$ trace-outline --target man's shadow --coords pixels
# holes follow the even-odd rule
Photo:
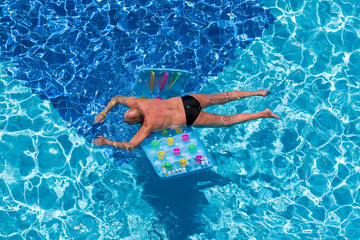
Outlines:
[[[126,164],[130,162],[134,167],[136,180],[139,185],[143,186],[142,198],[155,208],[157,222],[153,223],[155,230],[155,225],[160,225],[162,229],[165,229],[168,239],[187,239],[188,237],[197,233],[203,233],[205,227],[201,216],[203,212],[203,208],[208,205],[208,200],[204,193],[205,190],[214,186],[224,186],[230,183],[231,180],[218,174],[214,170],[209,170],[173,179],[161,179],[156,173],[143,150],[140,147],[133,152],[126,152],[123,150],[113,150],[115,160],[115,164]],[[100,134],[107,127],[102,124],[95,124],[92,130],[92,136],[102,135]],[[231,157],[232,153],[229,153],[227,157]],[[137,133],[134,127],[133,134]],[[130,136],[132,132],[127,131]]]
[[[143,151],[141,149],[141,157],[136,159],[133,163],[137,172],[137,182],[143,186],[143,193],[142,198],[150,203],[156,210],[160,225],[166,230],[166,234],[169,239],[185,239],[194,234],[204,232],[204,228],[201,216],[203,208],[208,204],[208,200],[202,190],[208,188],[215,186],[226,186],[231,180],[216,173],[212,170],[208,170],[203,172],[173,179],[161,179],[156,173]]]

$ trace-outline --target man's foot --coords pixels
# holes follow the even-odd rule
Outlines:
[[[260,92],[260,95],[264,97],[270,94],[271,93],[269,89],[265,90],[261,90]]]
[[[263,111],[263,112],[265,116],[263,117],[268,118],[275,118],[279,119],[281,117],[277,115],[273,113],[272,113],[270,109],[267,109]]]

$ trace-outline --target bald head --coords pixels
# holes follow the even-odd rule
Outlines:
[[[131,125],[135,124],[140,123],[142,122],[144,118],[144,114],[143,114],[142,110],[136,107],[133,107],[126,111],[124,115],[124,120],[127,124]]]

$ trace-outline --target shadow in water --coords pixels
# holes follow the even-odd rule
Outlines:
[[[204,228],[201,217],[202,209],[208,204],[208,200],[202,190],[214,186],[224,186],[228,184],[230,180],[210,170],[196,174],[191,175],[174,179],[164,180],[158,177],[150,163],[143,154],[143,158],[139,158],[134,162],[137,172],[137,183],[143,185],[143,194],[142,198],[149,202],[157,210],[157,217],[164,228],[169,239],[184,239],[194,234],[203,232]]]

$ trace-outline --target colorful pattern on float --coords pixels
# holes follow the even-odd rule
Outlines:
[[[132,94],[136,96],[144,97],[149,98],[160,97],[164,99],[172,97],[178,96],[184,91],[185,87],[189,82],[191,78],[191,73],[187,71],[178,69],[151,68],[141,68],[138,73],[138,78],[136,83],[132,90]]]
[[[214,162],[212,158],[202,142],[197,136],[191,127],[178,127],[175,129],[165,130],[153,133],[146,138],[141,145],[159,177],[165,178],[169,178],[183,176],[193,173],[199,172],[210,168],[214,166]]]
[[[159,177],[164,178],[171,178],[183,176],[190,174],[200,172],[209,169],[214,166],[214,161],[202,142],[191,127],[177,127],[174,129],[166,129],[162,131],[152,133],[143,141],[141,145]],[[176,69],[156,69],[144,68],[139,71],[139,77],[133,89],[133,94],[138,97],[143,98],[157,98],[164,99],[180,95],[182,91],[191,78],[191,74],[187,71]]]

